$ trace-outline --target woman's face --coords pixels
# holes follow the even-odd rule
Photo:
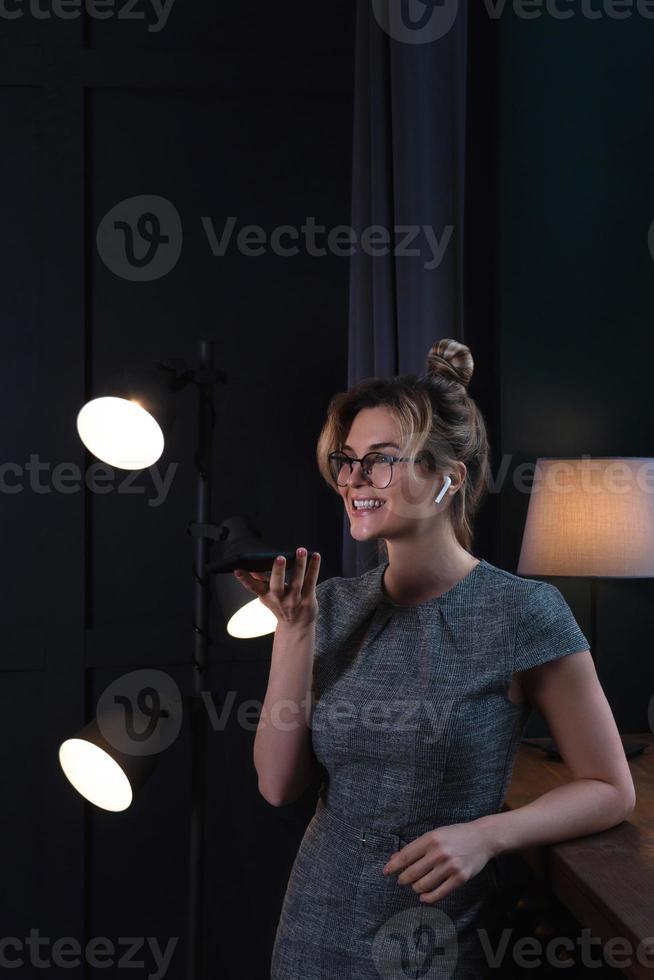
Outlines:
[[[351,534],[357,541],[380,537],[388,538],[421,532],[425,520],[432,518],[446,506],[447,493],[438,506],[433,501],[443,484],[443,478],[439,473],[429,470],[426,462],[394,462],[391,481],[387,486],[372,486],[364,475],[360,464],[356,463],[347,479],[347,485],[338,487],[349,517]],[[398,457],[404,455],[400,448],[399,430],[390,410],[384,406],[359,410],[352,424],[344,445],[338,448],[351,457],[361,458],[370,451]],[[375,502],[368,509],[355,509],[355,501],[359,498]],[[373,474],[374,483],[383,482],[376,479]]]

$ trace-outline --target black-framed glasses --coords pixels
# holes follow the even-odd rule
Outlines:
[[[332,477],[338,486],[346,486],[353,469],[354,463],[360,462],[364,476],[375,489],[385,489],[391,482],[393,470],[393,464],[402,461],[409,461],[413,457],[399,457],[377,452],[369,452],[361,458],[353,458],[342,452],[337,451],[328,455]]]

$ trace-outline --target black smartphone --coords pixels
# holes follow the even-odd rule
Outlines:
[[[292,562],[296,560],[296,551],[263,551],[261,552],[250,552],[211,566],[212,572],[223,573],[232,572],[237,569],[242,569],[246,571],[271,571],[276,557],[281,554],[286,558],[286,568]],[[309,556],[311,551],[307,549]]]

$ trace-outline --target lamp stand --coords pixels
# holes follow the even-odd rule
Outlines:
[[[196,533],[194,572],[194,641],[192,690],[189,713],[192,745],[191,790],[192,797],[190,823],[187,918],[187,980],[199,980],[203,901],[202,879],[205,819],[206,725],[201,693],[206,689],[207,655],[211,639],[209,635],[211,594],[207,569],[211,544],[210,535]],[[198,426],[197,449],[195,459],[197,471],[196,506],[196,524],[209,526],[211,519],[212,455],[215,420],[214,385],[217,381],[225,383],[226,373],[214,369],[214,341],[202,340],[200,344],[200,367],[192,374],[198,393]]]

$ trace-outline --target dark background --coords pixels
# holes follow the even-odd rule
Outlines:
[[[5,642],[2,663],[3,881],[2,936],[108,937],[125,953],[119,937],[180,937],[167,977],[184,977],[190,745],[185,727],[130,810],[112,815],[83,803],[58,768],[57,746],[89,720],[105,685],[126,671],[146,666],[164,668],[186,692],[191,681],[193,545],[185,530],[194,510],[195,401],[191,390],[178,395],[178,420],[158,471],[177,463],[170,493],[160,507],[147,504],[156,495],[147,470],[120,493],[120,471],[106,494],[56,489],[52,471],[59,464],[91,466],[75,431],[80,404],[124,361],[145,351],[194,358],[200,337],[213,337],[229,383],[217,389],[214,518],[245,513],[277,540],[321,549],[323,578],[340,573],[341,504],[322,482],[315,464],[315,443],[330,395],[347,386],[348,258],[342,257],[212,255],[200,219],[211,215],[218,230],[230,214],[268,229],[313,217],[329,227],[350,222],[354,24],[352,0],[308,10],[305,4],[185,5],[177,1],[162,32],[148,32],[146,20],[0,19],[1,259],[4,586],[0,600]],[[523,21],[508,13],[496,24],[475,13],[470,68],[467,233],[469,343],[478,363],[471,391],[489,420],[495,470],[508,459],[507,475],[479,518],[477,555],[515,572],[528,499],[512,483],[514,468],[541,455],[651,455],[652,260],[646,238],[654,216],[652,183],[654,71],[653,25],[635,16],[628,20]],[[264,979],[288,872],[315,799],[315,787],[293,806],[273,809],[258,794],[252,758],[253,729],[235,718],[239,703],[264,700],[272,638],[242,642],[228,638],[214,603],[210,683],[219,700],[236,692],[226,728],[209,734],[204,976]],[[622,731],[645,731],[654,673],[650,651],[650,581],[599,582],[599,673]],[[141,193],[162,195],[178,208],[184,231],[181,259],[169,274],[152,282],[129,282],[110,271],[99,256],[94,239],[100,219],[118,202]],[[588,582],[555,579],[588,634]],[[39,490],[24,469],[34,455],[44,465]],[[87,975],[122,976],[113,966]],[[44,975],[25,964],[16,976]],[[434,340],[449,333],[435,323]]]

